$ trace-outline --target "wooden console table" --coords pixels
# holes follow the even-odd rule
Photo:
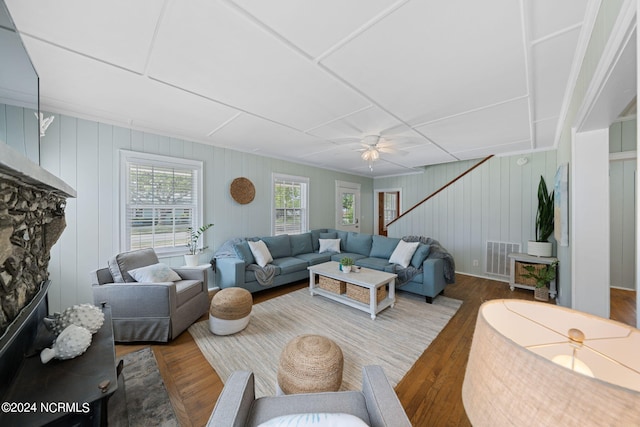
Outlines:
[[[519,262],[529,264],[544,264],[549,265],[559,260],[554,257],[542,257],[534,256],[523,253],[510,253],[508,256],[510,260],[510,280],[509,284],[512,291],[517,287],[522,289],[535,290],[535,286],[527,284],[519,283],[517,282],[518,278],[516,276],[516,262]],[[553,279],[549,285],[549,294],[551,298],[555,298],[557,293],[556,279]]]

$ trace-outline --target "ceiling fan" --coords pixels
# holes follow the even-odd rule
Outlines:
[[[369,169],[373,171],[373,163],[379,159],[380,159],[380,153],[395,154],[405,155],[409,152],[393,148],[391,142],[384,139],[379,135],[367,135],[361,140],[360,145],[363,147],[356,151],[361,151],[361,158],[369,163]]]

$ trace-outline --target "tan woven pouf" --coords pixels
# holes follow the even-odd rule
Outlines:
[[[285,347],[280,357],[277,378],[277,392],[287,394],[306,393],[332,391],[339,391],[342,382],[343,368],[343,355],[339,346],[333,341],[326,337],[318,335],[300,335],[289,342]]]
[[[212,299],[209,312],[209,328],[211,332],[217,335],[227,335],[236,333],[247,327],[252,309],[253,302],[251,293],[247,289],[236,287],[232,287],[223,289],[217,292]]]

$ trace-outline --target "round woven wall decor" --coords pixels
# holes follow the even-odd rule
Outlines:
[[[233,199],[237,202],[241,204],[247,204],[254,200],[255,194],[255,188],[252,182],[248,179],[244,177],[240,177],[233,180],[230,186],[230,193]]]

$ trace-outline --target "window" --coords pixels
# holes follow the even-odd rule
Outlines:
[[[309,178],[275,174],[273,176],[273,206],[272,235],[291,234],[299,234],[307,231],[309,222],[308,203],[308,199]]]
[[[202,197],[202,162],[143,153],[121,150],[121,250],[126,251],[153,247],[159,255],[177,255],[185,253],[189,227],[200,227],[202,215],[201,203]]]

